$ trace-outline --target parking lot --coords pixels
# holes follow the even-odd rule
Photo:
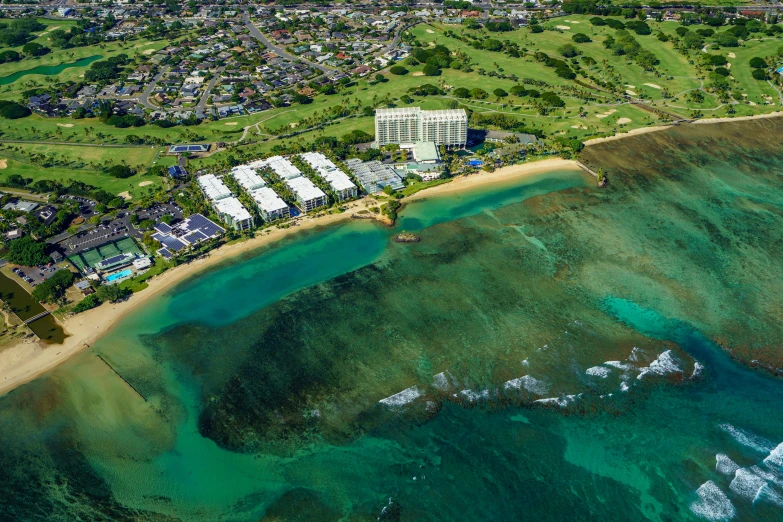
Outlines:
[[[36,286],[48,278],[56,271],[62,268],[53,264],[51,266],[41,265],[34,267],[18,267],[12,268],[12,272],[19,278],[27,282],[32,286]]]

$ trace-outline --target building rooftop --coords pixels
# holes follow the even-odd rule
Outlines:
[[[304,177],[300,177],[296,178],[293,178],[286,181],[287,184],[296,195],[298,197],[306,201],[327,196],[324,192],[316,186],[308,179]]]
[[[255,169],[246,165],[245,165],[232,168],[231,173],[239,185],[243,187],[245,190],[249,191],[266,186],[265,181],[257,173]]]
[[[346,161],[346,163],[368,193],[373,193],[382,190],[385,186],[389,185],[396,190],[403,188],[404,184],[401,177],[397,174],[391,166],[383,164],[377,161],[362,162],[361,160],[354,158]]]
[[[416,162],[439,162],[441,158],[438,148],[434,142],[418,142],[414,144],[413,151],[414,158]]]
[[[250,192],[250,196],[252,197],[259,207],[259,208],[265,212],[275,212],[286,208],[287,204],[278,195],[275,191],[268,187],[263,187]]]
[[[302,175],[301,171],[288,160],[281,156],[274,156],[257,163],[270,167],[276,174],[285,180],[288,180],[299,177]]]
[[[315,169],[329,183],[333,190],[338,191],[347,190],[355,187],[354,183],[350,180],[350,177],[340,170],[334,163],[321,153],[315,152],[309,152],[301,155],[302,159]]]
[[[215,207],[218,212],[222,214],[225,214],[231,217],[233,221],[242,221],[251,219],[251,215],[236,197],[226,197],[215,202]]]
[[[224,184],[220,178],[212,174],[208,174],[198,178],[198,182],[203,191],[208,199],[215,201],[230,197],[232,194],[228,187]]]

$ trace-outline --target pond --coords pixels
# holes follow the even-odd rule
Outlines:
[[[12,311],[23,321],[33,317],[45,311],[44,307],[39,303],[15,281],[4,274],[0,274],[0,299],[9,305]],[[47,315],[30,323],[29,327],[39,338],[47,343],[62,343],[65,338],[65,334],[63,330],[51,315]]]
[[[0,77],[0,85],[8,85],[27,75],[44,75],[48,76],[60,74],[66,69],[74,67],[82,67],[87,66],[101,58],[101,55],[86,57],[73,62],[56,65],[43,65],[21,71],[5,76]]]

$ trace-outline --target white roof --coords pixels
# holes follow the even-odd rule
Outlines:
[[[266,185],[265,181],[256,173],[255,169],[246,165],[245,165],[232,168],[231,172],[238,184],[248,191],[263,187]]]
[[[287,205],[270,187],[263,187],[250,192],[250,196],[254,199],[258,206],[265,212],[273,212],[281,210],[287,207]]]
[[[336,165],[324,155],[318,152],[309,152],[301,155],[302,159],[315,169],[330,185],[336,191],[348,189],[356,187],[345,173],[338,169]]]
[[[198,178],[198,182],[207,198],[213,201],[217,201],[232,196],[231,192],[221,179],[212,174],[205,175]]]
[[[326,196],[324,192],[314,185],[309,179],[302,177],[286,180],[287,184],[296,195],[303,200],[307,201]]]
[[[234,221],[243,221],[251,218],[250,214],[237,198],[233,197],[228,197],[215,202],[215,206],[218,212],[231,216]]]
[[[268,166],[278,175],[285,180],[289,180],[298,177],[302,175],[301,171],[288,160],[281,156],[273,156],[261,162],[264,165]]]

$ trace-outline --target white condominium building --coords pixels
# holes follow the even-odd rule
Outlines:
[[[327,204],[327,198],[326,194],[308,179],[304,177],[298,177],[286,180],[286,183],[294,194],[299,205],[303,212],[307,213],[317,208]]]
[[[419,107],[404,107],[406,108],[377,109],[375,116],[375,131],[376,143],[380,147],[390,144],[408,144],[422,141],[433,142],[437,145],[464,147],[467,141],[468,118],[464,109],[424,111]]]
[[[230,190],[223,182],[220,178],[212,174],[210,174],[198,177],[198,182],[207,199],[211,201],[216,201],[225,198],[230,197],[232,194]]]
[[[250,195],[258,206],[260,214],[266,222],[269,222],[290,217],[290,211],[288,206],[278,195],[275,191],[268,187],[264,187],[250,191]]]
[[[227,225],[232,227],[237,230],[247,230],[253,228],[253,217],[236,197],[227,197],[213,202],[213,205],[215,209]]]
[[[343,172],[330,160],[323,154],[316,152],[309,152],[300,155],[302,159],[317,171],[317,172],[330,186],[336,195],[339,202],[340,201],[353,198],[357,196],[358,190],[355,184],[351,181],[350,177]]]
[[[231,174],[240,186],[247,191],[251,191],[266,186],[265,181],[258,174],[254,168],[244,165],[242,166],[237,166],[231,169]]]

